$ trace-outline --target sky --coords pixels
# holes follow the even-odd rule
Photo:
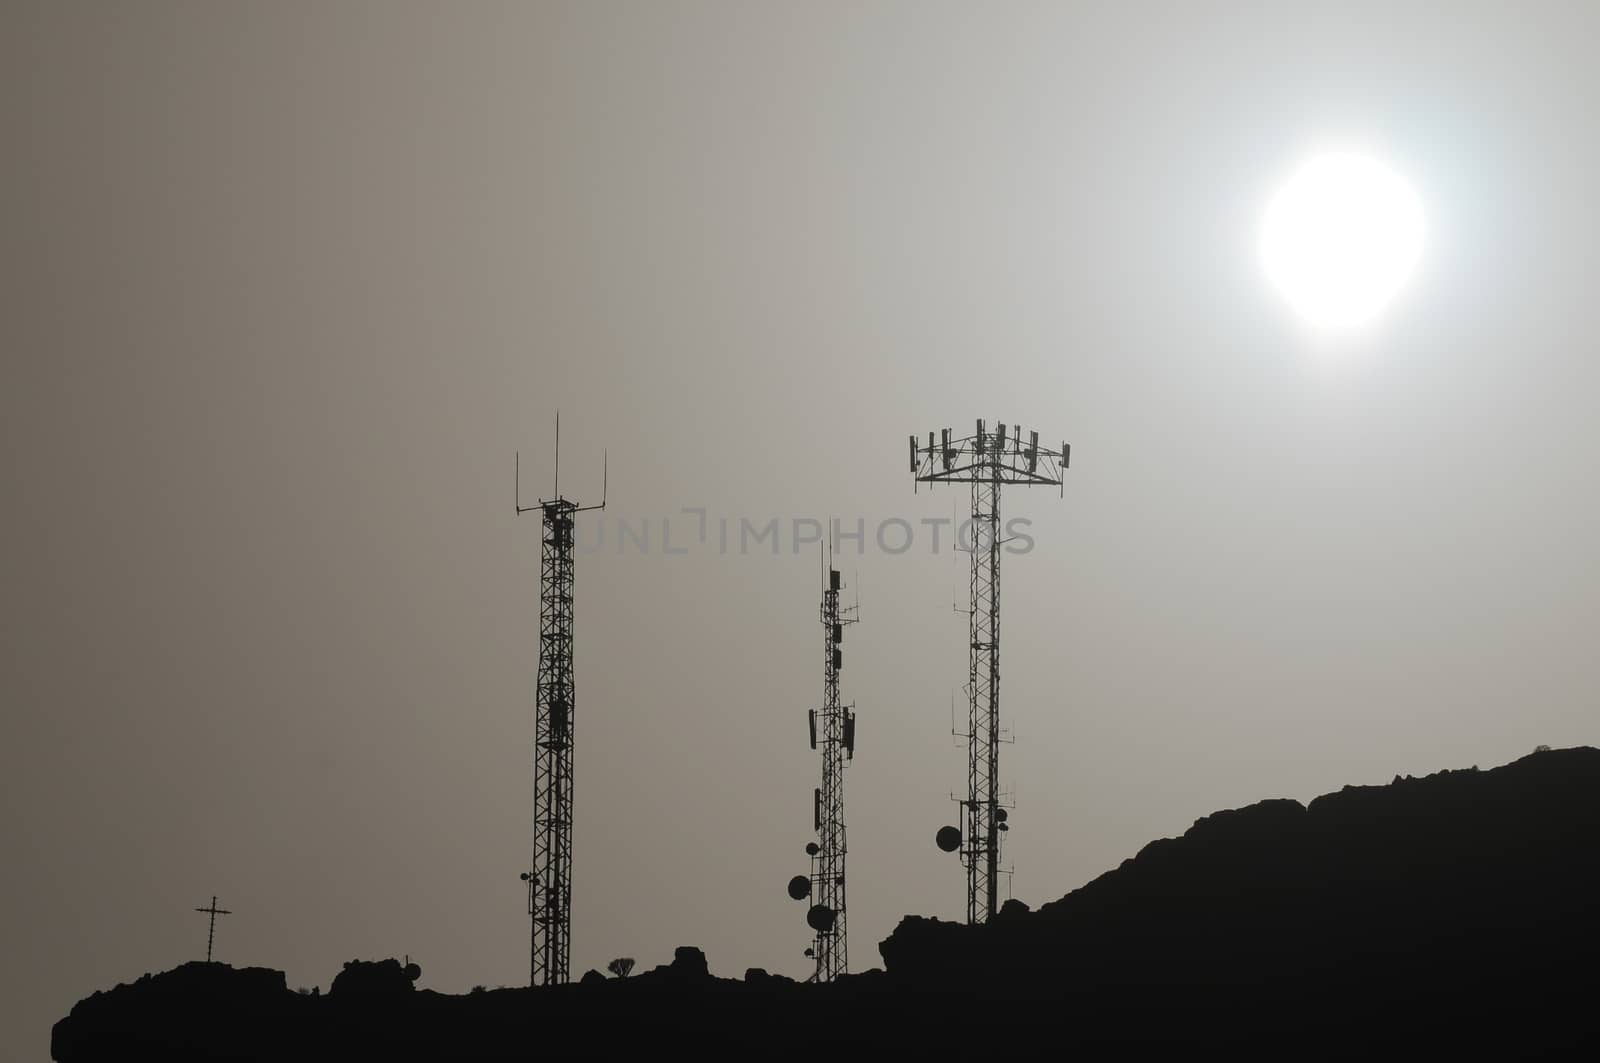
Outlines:
[[[44,1059],[50,1024],[92,991],[204,956],[205,903],[219,896],[218,960],[286,970],[290,986],[327,986],[344,960],[409,954],[439,991],[525,983],[538,601],[538,516],[514,516],[513,456],[520,451],[523,500],[552,490],[555,411],[562,412],[561,492],[597,502],[607,454],[608,510],[585,515],[576,581],[577,726],[573,976],[629,955],[645,970],[696,944],[724,977],[755,967],[804,978],[810,931],[784,883],[805,869],[817,772],[804,721],[822,697],[816,545],[793,543],[795,520],[842,520],[841,568],[862,620],[847,633],[842,688],[859,709],[857,755],[847,771],[851,968],[866,969],[902,914],[962,917],[965,875],[932,841],[964,783],[964,750],[949,730],[966,671],[963,557],[921,523],[965,508],[959,490],[912,491],[905,437],[985,417],[1073,443],[1065,491],[1011,489],[1003,502],[1034,542],[1003,560],[1003,778],[1016,803],[1005,848],[1010,893],[1034,905],[1059,897],[1210,811],[1597,742],[1595,363],[1599,159],[1592,5],[1342,4],[575,3],[38,3],[10,2],[0,43],[1,616],[0,663],[0,1059]],[[1330,147],[1370,153],[1411,183],[1427,229],[1415,274],[1377,320],[1337,333],[1307,326],[1263,276],[1256,241],[1272,193],[1308,154]],[[875,532],[896,519],[914,529],[909,549],[886,550]],[[738,528],[777,519],[780,538],[741,549]]]

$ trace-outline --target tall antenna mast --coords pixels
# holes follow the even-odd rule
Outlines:
[[[571,905],[575,689],[573,661],[574,515],[605,508],[608,483],[608,455],[601,504],[585,507],[559,494],[559,412],[556,440],[556,496],[529,507],[520,506],[520,459],[517,455],[516,513],[542,512],[541,610],[534,746],[534,821],[531,870],[520,875],[527,886],[531,928],[530,985],[565,984],[569,978]]]
[[[844,768],[855,749],[856,716],[854,704],[841,705],[839,690],[843,628],[857,621],[857,606],[840,606],[841,575],[829,559],[819,615],[824,633],[824,695],[821,709],[808,710],[810,748],[822,750],[822,785],[814,791],[813,810],[817,840],[805,846],[812,863],[809,876],[797,876],[788,883],[791,898],[811,901],[806,921],[815,933],[813,946],[806,952],[816,960],[812,981],[829,982],[848,972],[846,908],[846,834],[844,818]]]
[[[217,907],[217,897],[213,895],[209,907],[194,909],[198,912],[209,914],[208,936],[206,962],[212,963],[214,938],[215,923],[217,915],[224,915],[233,914],[228,910],[224,910]]]
[[[930,430],[925,448],[914,434],[910,439],[910,469],[917,483],[968,483],[971,488],[971,552],[969,638],[968,793],[962,802],[964,827],[946,826],[937,833],[937,844],[945,851],[959,851],[967,873],[967,922],[985,923],[997,913],[1001,834],[1008,830],[1008,812],[1002,807],[999,769],[1000,723],[1000,500],[1003,485],[1056,486],[1062,489],[1071,451],[1064,441],[1059,452],[1040,447],[1036,430],[1023,445],[1020,427],[1008,437],[1005,423],[991,433],[979,419],[974,436],[953,440],[951,429],[943,429],[938,440]]]

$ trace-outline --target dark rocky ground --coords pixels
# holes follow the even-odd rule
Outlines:
[[[131,1059],[234,1060],[520,1058],[552,1051],[680,1047],[738,1054],[816,1050],[845,1032],[881,1038],[886,1046],[951,1051],[953,1045],[995,1037],[1018,1048],[1017,1027],[1131,1051],[1147,1041],[1209,1046],[1244,1038],[1279,1056],[1322,1055],[1334,1045],[1380,1057],[1416,1044],[1525,1056],[1591,1053],[1596,1039],[1600,919],[1600,750],[1584,748],[1539,752],[1496,769],[1449,771],[1375,787],[1348,787],[1310,802],[1272,800],[1202,818],[1180,838],[1154,841],[1119,867],[1034,912],[1014,901],[990,924],[979,928],[908,916],[880,946],[885,968],[817,987],[751,970],[742,980],[713,978],[699,949],[680,948],[674,962],[620,981],[591,974],[573,985],[544,990],[505,989],[454,996],[416,989],[396,961],[348,964],[324,996],[293,993],[281,972],[194,963],[86,998],[53,1029],[52,1053],[60,1063]]]

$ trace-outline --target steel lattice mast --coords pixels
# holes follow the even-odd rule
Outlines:
[[[814,981],[827,982],[848,971],[846,892],[846,866],[847,844],[844,817],[844,767],[854,753],[856,717],[853,704],[841,704],[839,689],[843,628],[857,621],[857,608],[840,606],[840,594],[843,584],[839,571],[829,567],[819,612],[824,634],[824,695],[821,709],[808,710],[810,745],[822,753],[822,785],[814,790],[813,809],[817,840],[805,846],[811,861],[810,874],[791,879],[788,892],[795,900],[810,900],[806,921],[816,934],[807,954],[815,959]]]
[[[575,700],[573,661],[573,605],[575,514],[605,507],[605,490],[600,505],[582,506],[559,495],[559,418],[558,414],[556,452],[556,497],[529,507],[520,507],[520,457],[518,461],[518,514],[539,510],[542,514],[540,649],[537,681],[534,747],[534,808],[532,870],[521,875],[526,884],[531,928],[530,985],[554,985],[568,982],[570,954]]]
[[[819,848],[813,867],[813,901],[833,914],[832,925],[825,928],[815,925],[827,921],[820,916],[812,922],[816,933],[816,981],[831,981],[848,970],[846,891],[846,828],[844,818],[844,762],[853,757],[855,737],[855,707],[840,704],[839,673],[842,666],[842,627],[855,621],[853,609],[841,609],[839,598],[842,581],[838,570],[830,569],[829,582],[822,596],[821,619],[824,631],[824,700],[814,730],[822,752],[822,785],[816,797],[816,825]]]
[[[990,433],[979,419],[974,436],[954,440],[950,429],[943,429],[938,440],[931,431],[923,448],[916,436],[910,436],[910,469],[918,483],[968,483],[971,489],[970,556],[968,775],[967,799],[962,800],[964,828],[946,827],[938,833],[939,846],[949,852],[959,849],[967,874],[967,922],[986,922],[997,913],[1001,834],[1008,830],[1006,809],[1002,808],[999,765],[1000,725],[1000,630],[1001,490],[1004,485],[1061,486],[1071,451],[1065,442],[1057,452],[1039,446],[1037,432],[1031,432],[1025,446],[1018,428],[1008,437],[1005,423]]]

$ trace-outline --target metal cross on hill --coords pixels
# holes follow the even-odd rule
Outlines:
[[[203,908],[196,908],[195,911],[203,913],[209,913],[210,918],[209,922],[206,963],[212,962],[215,923],[216,915],[233,914],[229,911],[217,908],[217,897],[213,896],[209,907]]]

